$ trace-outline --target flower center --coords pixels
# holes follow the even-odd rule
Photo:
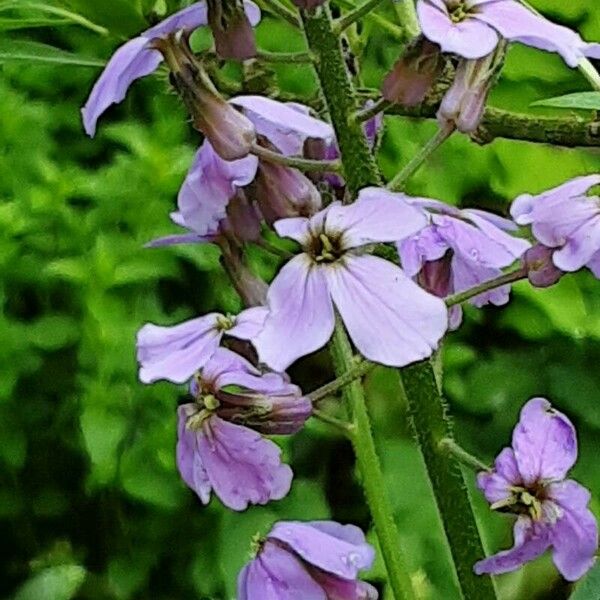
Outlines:
[[[473,12],[473,8],[466,5],[466,3],[458,1],[460,2],[452,3],[448,4],[448,8],[449,14],[451,21],[455,24],[459,23],[467,19],[472,16]]]
[[[339,259],[344,253],[340,246],[340,242],[339,237],[335,237],[322,233],[312,238],[310,247],[308,252],[317,263],[332,263]]]
[[[497,502],[491,505],[491,509],[503,512],[508,512],[523,515],[528,515],[533,521],[540,521],[543,516],[542,504],[545,497],[545,490],[543,485],[537,485],[533,488],[529,489],[519,486],[515,486],[511,487],[512,495],[508,498]]]
[[[235,322],[235,316],[227,314],[229,315],[219,315],[217,318],[217,329],[220,331],[226,331],[230,329],[234,326]]]

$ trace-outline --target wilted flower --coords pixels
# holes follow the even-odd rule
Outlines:
[[[262,374],[242,357],[224,348],[218,348],[190,387],[196,401],[178,407],[178,420],[177,464],[181,475],[187,485],[195,491],[204,504],[208,503],[212,490],[226,506],[235,510],[244,510],[250,504],[265,504],[269,501],[283,498],[289,491],[293,474],[290,467],[281,463],[279,447],[256,432],[283,434],[293,433],[299,430],[311,413],[311,402],[282,374],[272,373]]]
[[[308,600],[377,600],[379,594],[371,585],[357,580],[359,570],[371,568],[375,554],[373,549],[366,541],[363,532],[353,525],[342,525],[333,521],[291,522],[278,522],[264,540],[260,542],[256,557],[242,570],[238,578],[237,600],[263,600],[267,598],[300,598]]]
[[[260,14],[251,21],[251,14],[243,0],[207,0],[208,10],[207,18],[214,38],[217,53],[221,58],[230,59],[245,60],[255,57],[257,52],[253,26],[257,24]]]
[[[194,4],[174,14],[118,48],[108,63],[94,87],[82,111],[84,126],[87,133],[93,137],[95,133],[97,120],[111,104],[119,103],[124,99],[128,89],[135,80],[153,73],[163,61],[163,54],[154,46],[154,41],[163,39],[178,31],[191,31],[208,24],[207,6],[205,0]],[[256,25],[260,19],[260,10],[251,0],[245,0],[244,5],[251,24]]]
[[[218,348],[224,335],[250,341],[262,328],[266,315],[266,308],[255,307],[242,311],[238,316],[227,316],[217,313],[212,313],[169,327],[165,327],[147,323],[137,333],[137,358],[140,364],[139,378],[144,383],[151,383],[161,379],[165,379],[175,383],[183,383],[189,379],[210,360]]]
[[[542,398],[534,398],[525,404],[521,412],[520,419],[513,433],[512,448],[504,448],[496,459],[493,470],[478,474],[478,484],[493,509],[518,515],[514,528],[515,547],[478,562],[475,566],[476,573],[502,573],[514,570],[552,548],[553,562],[566,580],[573,581],[579,579],[592,566],[598,545],[597,522],[588,507],[590,496],[589,491],[573,480],[564,478],[577,460],[577,444],[575,428],[566,416],[552,408],[550,403]]]
[[[428,39],[440,45],[443,52],[453,53],[468,59],[482,58],[494,50],[502,38],[551,52],[559,53],[569,67],[576,67],[583,56],[600,57],[600,45],[585,43],[578,34],[565,27],[554,24],[515,0],[418,0],[417,7],[418,16],[423,33]]]
[[[254,341],[260,359],[276,370],[283,370],[296,359],[322,347],[331,337],[334,327],[334,304],[339,312],[356,347],[367,358],[386,365],[401,366],[426,357],[432,353],[447,327],[447,311],[442,301],[424,291],[408,278],[399,267],[383,259],[366,254],[363,247],[371,244],[398,240],[414,234],[427,223],[424,213],[406,202],[403,196],[375,188],[361,190],[357,202],[345,207],[336,201],[311,218],[283,219],[274,225],[280,236],[292,238],[302,245],[302,252],[285,265],[270,286],[267,298],[269,312],[264,328]]]
[[[600,196],[587,196],[590,189],[600,183],[600,175],[590,175],[576,178],[557,187],[537,195],[524,194],[515,199],[511,208],[511,213],[515,221],[520,225],[531,225],[534,237],[543,245],[554,250],[552,254],[552,261],[558,269],[568,272],[576,271],[586,266],[600,279]]]
[[[533,286],[542,288],[551,286],[558,282],[564,273],[564,272],[557,268],[552,261],[553,249],[547,247],[541,244],[536,244],[525,252],[522,259],[523,267],[527,270],[528,280]]]
[[[426,289],[437,296],[444,297],[473,287],[483,282],[501,275],[501,269],[510,265],[530,247],[529,242],[514,237],[506,232],[517,229],[511,221],[485,211],[474,209],[460,210],[435,200],[416,198],[411,201],[413,205],[426,211],[429,216],[429,225],[410,238],[404,240],[397,245],[403,269]],[[480,307],[488,303],[500,305],[508,302],[510,289],[508,285],[481,294],[470,300],[473,305]],[[453,306],[450,310],[450,327],[454,329],[460,324],[462,317],[461,306]]]

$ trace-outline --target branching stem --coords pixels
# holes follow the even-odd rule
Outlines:
[[[367,360],[362,360],[339,377],[308,394],[308,397],[314,404],[333,394],[350,383],[361,378],[372,370],[376,365]]]
[[[439,442],[440,449],[450,455],[460,463],[476,471],[491,471],[490,467],[477,458],[466,451],[452,438],[446,437]]]
[[[298,169],[303,171],[318,172],[339,172],[342,168],[341,162],[337,160],[330,161],[306,159],[304,158],[287,156],[263,147],[255,143],[252,147],[251,152],[263,160],[273,163]]]
[[[334,31],[338,35],[357,21],[369,13],[385,0],[366,0],[363,4],[357,7],[352,11],[347,13],[336,22],[334,24]]]

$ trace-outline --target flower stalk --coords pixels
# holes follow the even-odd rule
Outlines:
[[[298,169],[307,172],[339,172],[343,169],[340,160],[326,161],[328,160],[314,160],[287,156],[256,144],[251,147],[251,152],[263,160],[269,162]]]
[[[484,471],[488,472],[491,471],[490,467],[477,458],[466,451],[452,438],[444,438],[438,443],[441,450],[447,453],[460,463],[475,471]]]
[[[338,35],[364,16],[369,13],[379,5],[383,3],[384,0],[367,0],[367,1],[342,17],[334,24],[334,32]]]
[[[315,390],[308,395],[309,400],[314,404],[333,394],[354,381],[360,379],[371,371],[376,365],[370,361],[362,360],[358,364],[346,371],[339,377]]]

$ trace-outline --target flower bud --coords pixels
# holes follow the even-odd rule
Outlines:
[[[225,160],[231,161],[243,158],[248,155],[253,144],[256,140],[255,128],[251,121],[222,98],[190,48],[188,37],[179,33],[166,38],[153,40],[154,45],[163,55],[171,71],[171,81],[181,96],[191,116],[194,127],[205,135],[218,155]]]
[[[525,252],[522,261],[522,265],[528,270],[528,279],[533,286],[542,288],[551,286],[558,282],[564,273],[553,264],[552,257],[554,250],[541,244],[537,244]]]
[[[255,57],[257,53],[254,31],[245,10],[243,0],[207,0],[208,20],[214,39],[217,53],[221,58],[228,59],[245,60]]]
[[[452,271],[451,266],[452,252],[448,250],[442,258],[436,260],[424,262],[424,263],[417,277],[419,285],[424,289],[434,295],[443,298],[451,293],[451,281]]]
[[[438,120],[442,126],[453,123],[460,132],[471,133],[475,131],[479,125],[484,112],[486,101],[492,86],[495,82],[504,57],[505,45],[500,43],[496,50],[483,58],[474,60],[461,60],[458,65],[453,83],[447,91],[441,103],[437,116]]]
[[[244,191],[238,189],[233,197],[229,202],[227,209],[227,216],[226,223],[221,223],[221,228],[241,242],[256,242],[261,236],[261,224],[260,215],[254,204],[249,201]]]
[[[414,106],[422,102],[435,81],[441,73],[443,66],[442,56],[438,45],[421,36],[411,43],[384,80],[382,90],[383,97],[390,102],[409,107]]]

